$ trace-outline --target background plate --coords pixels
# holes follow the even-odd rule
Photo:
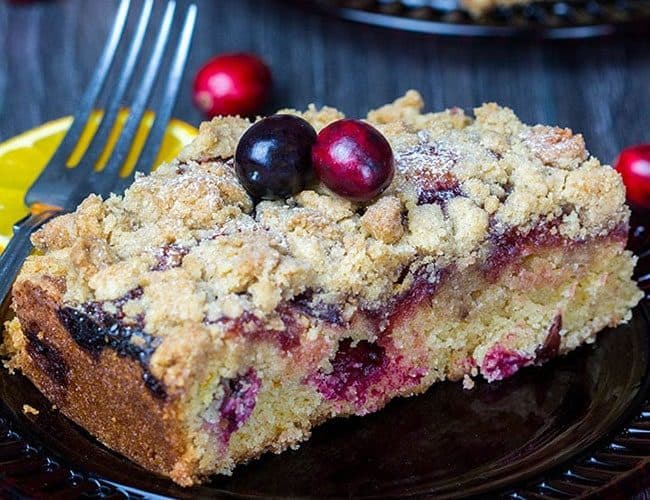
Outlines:
[[[501,7],[476,20],[459,8],[461,0],[293,0],[296,4],[309,7],[353,21],[410,31],[442,35],[493,37],[562,38],[583,38],[625,33],[650,33],[650,0],[588,0],[538,1],[526,6]]]

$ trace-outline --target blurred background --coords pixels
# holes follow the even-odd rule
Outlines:
[[[174,115],[196,126],[204,117],[192,103],[192,82],[197,71],[209,58],[224,52],[253,52],[270,66],[275,84],[266,110],[284,107],[304,108],[309,102],[339,107],[350,116],[364,116],[367,110],[395,99],[411,87],[420,90],[430,111],[456,106],[468,110],[488,100],[512,107],[524,121],[564,125],[584,134],[590,151],[610,163],[624,146],[649,140],[648,118],[650,111],[650,35],[634,35],[561,41],[432,36],[352,23],[311,11],[307,2],[288,2],[280,0],[197,0],[199,15],[195,41]],[[16,1],[0,0],[0,141],[43,122],[71,113],[93,70],[117,6],[117,0],[72,0]]]

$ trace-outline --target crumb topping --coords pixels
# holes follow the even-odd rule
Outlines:
[[[423,101],[418,93],[410,90],[404,97],[369,113],[367,117],[390,141],[397,162],[393,184],[378,198],[365,206],[339,198],[320,185],[282,201],[263,201],[255,206],[237,179],[231,162],[239,139],[252,122],[241,118],[223,117],[202,124],[197,138],[172,162],[161,166],[149,176],[139,175],[125,194],[103,200],[91,194],[74,213],[54,219],[32,237],[40,255],[29,258],[19,279],[28,280],[33,274],[45,274],[65,280],[65,301],[72,305],[92,301],[113,301],[140,287],[143,293],[121,309],[129,317],[144,316],[145,331],[164,339],[151,360],[160,365],[171,366],[189,340],[176,334],[181,325],[189,325],[198,346],[220,341],[227,333],[224,318],[234,319],[248,312],[268,322],[278,321],[277,307],[308,293],[318,304],[344,304],[347,312],[363,306],[372,309],[398,292],[423,264],[466,266],[488,256],[496,236],[518,227],[524,232],[545,221],[558,221],[553,226],[564,238],[578,240],[605,234],[628,219],[624,188],[617,172],[587,154],[583,138],[567,129],[522,124],[511,110],[489,103],[474,110],[474,120],[456,108],[437,113],[422,113]],[[305,112],[282,110],[302,116],[318,130],[344,115],[333,108],[316,109],[312,104]]]

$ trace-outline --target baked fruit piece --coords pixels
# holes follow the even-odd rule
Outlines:
[[[625,249],[629,212],[619,174],[588,155],[582,137],[566,129],[523,125],[510,110],[490,103],[477,108],[473,120],[458,109],[423,115],[421,96],[412,90],[393,103],[369,113],[368,118],[390,141],[396,160],[396,173],[389,187],[373,202],[355,205],[317,186],[285,200],[253,202],[234,175],[232,159],[238,140],[251,123],[242,118],[217,118],[201,125],[200,134],[175,161],[137,179],[123,197],[88,197],[74,213],[53,220],[32,238],[39,253],[28,259],[13,289],[14,318],[4,336],[9,368],[21,370],[63,412],[107,445],[150,470],[168,476],[181,485],[191,485],[268,451],[279,452],[307,438],[312,427],[334,416],[361,415],[381,409],[392,397],[421,393],[437,380],[463,380],[470,387],[475,376],[494,382],[595,340],[598,330],[627,321],[641,294],[631,278],[635,258]],[[311,107],[301,115],[318,130],[343,116],[335,109]]]

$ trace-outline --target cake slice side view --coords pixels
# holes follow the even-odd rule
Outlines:
[[[230,473],[236,465],[268,451],[279,452],[308,438],[312,427],[334,416],[361,415],[376,411],[394,397],[419,394],[439,380],[462,380],[468,388],[479,375],[492,382],[594,341],[599,330],[627,321],[642,294],[631,279],[635,258],[626,249],[629,213],[618,173],[589,156],[582,137],[562,128],[523,125],[510,110],[490,103],[479,107],[472,119],[458,109],[424,114],[420,95],[410,90],[403,98],[368,114],[368,120],[390,141],[397,165],[391,185],[371,203],[352,203],[316,185],[285,200],[253,202],[234,174],[233,157],[238,141],[252,123],[242,118],[217,118],[201,125],[200,134],[175,161],[136,181],[123,197],[88,197],[75,213],[55,219],[32,237],[39,254],[29,257],[12,291],[16,318],[8,323],[4,347],[10,368],[21,371],[63,412],[111,448],[182,485],[192,485],[215,473]],[[318,130],[344,116],[336,109],[310,107],[306,112],[281,111],[302,116]]]

